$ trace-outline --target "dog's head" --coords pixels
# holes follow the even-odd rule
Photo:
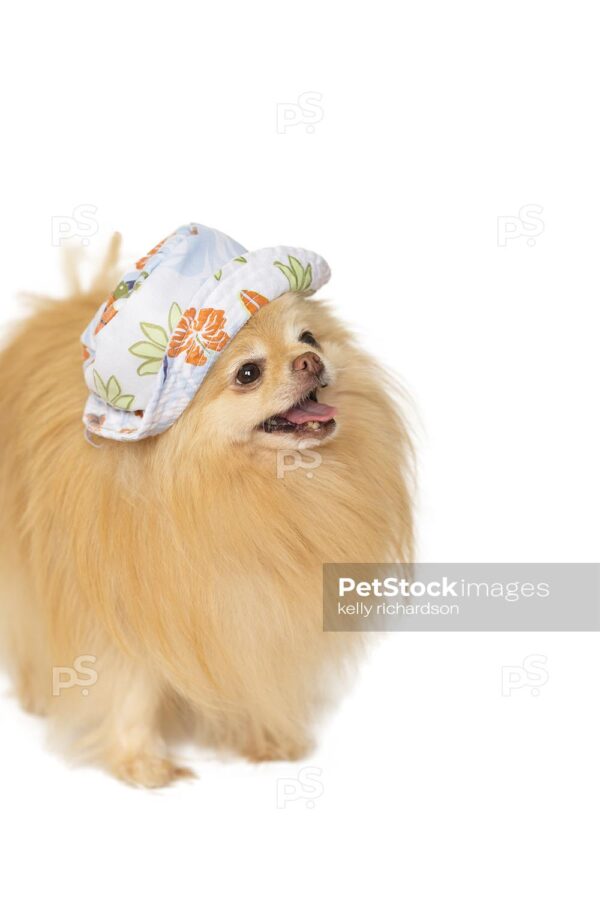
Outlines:
[[[318,301],[308,300],[297,294],[287,294],[259,310],[238,334],[213,367],[186,416],[214,444],[246,443],[275,449],[317,446],[336,437],[337,428],[336,388],[340,371],[343,366],[345,333]]]

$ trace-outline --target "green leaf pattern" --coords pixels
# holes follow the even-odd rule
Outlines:
[[[130,410],[134,401],[134,395],[128,394],[122,394],[120,383],[114,375],[109,377],[106,384],[98,373],[94,368],[93,373],[96,391],[99,396],[112,406],[118,409],[125,410]]]
[[[161,326],[153,323],[141,322],[140,327],[143,334],[147,340],[137,342],[129,347],[129,352],[143,360],[137,370],[137,374],[141,376],[157,374],[161,368],[163,359],[167,351],[170,338],[182,317],[181,307],[174,301],[170,308],[168,318],[168,330]]]
[[[310,263],[304,268],[297,258],[289,255],[287,265],[279,261],[275,261],[274,264],[286,277],[290,285],[291,291],[309,291],[312,280],[312,268]]]

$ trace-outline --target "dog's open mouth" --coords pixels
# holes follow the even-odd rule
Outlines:
[[[318,402],[317,391],[313,390],[310,394],[295,405],[287,410],[271,417],[258,426],[267,433],[294,433],[300,436],[315,437],[323,437],[333,431],[336,426],[334,417],[337,411],[335,407]]]

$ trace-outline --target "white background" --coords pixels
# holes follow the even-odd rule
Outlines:
[[[18,290],[60,290],[60,251],[51,226],[82,204],[95,207],[96,233],[73,237],[98,256],[115,228],[124,234],[127,261],[136,258],[172,229],[192,219],[224,230],[252,249],[281,242],[304,245],[326,255],[334,271],[328,294],[374,352],[404,378],[418,414],[419,558],[430,561],[596,561],[598,554],[598,445],[599,147],[597,90],[600,71],[594,3],[510,2],[255,3],[10,4],[0,38],[2,105],[2,320],[19,312]],[[295,764],[255,766],[192,758],[201,779],[156,794],[132,790],[91,769],[71,770],[44,747],[42,724],[20,712],[8,689],[0,704],[1,880],[9,897],[253,897],[508,898],[598,898],[598,638],[590,634],[394,634],[377,648],[358,683],[325,731],[308,773]],[[520,665],[529,654],[545,655],[548,680],[536,694],[527,687],[502,696],[502,666]],[[543,229],[498,243],[498,216],[516,217],[525,205],[540,207]],[[317,790],[282,806],[279,778],[317,777]],[[282,119],[306,92],[318,93],[317,115],[284,128]]]

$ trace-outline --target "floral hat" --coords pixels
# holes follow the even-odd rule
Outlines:
[[[83,419],[89,432],[120,441],[135,441],[163,432],[179,418],[191,401],[219,354],[258,309],[290,290],[312,293],[328,281],[331,273],[325,259],[307,250],[283,246],[250,252],[231,238],[216,230],[194,223],[181,227],[157,245],[126,274],[96,314],[82,336],[85,381],[90,391]]]

